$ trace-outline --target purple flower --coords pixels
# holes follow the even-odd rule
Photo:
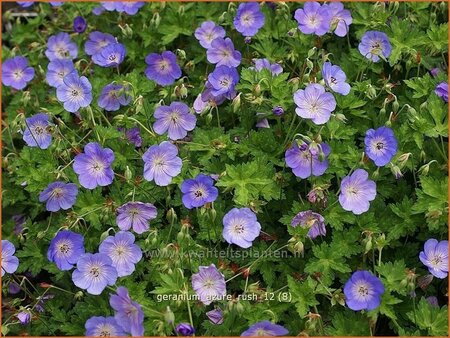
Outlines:
[[[426,301],[433,307],[434,307],[438,308],[439,306],[438,300],[437,297],[433,296],[430,296],[426,298]]]
[[[144,314],[140,305],[136,302],[131,299],[128,293],[128,290],[124,287],[118,287],[116,291],[116,295],[111,295],[109,302],[111,307],[116,311],[115,318],[117,322],[122,327],[125,332],[131,333],[132,336],[144,336],[144,325],[143,327]]]
[[[225,38],[226,34],[225,30],[220,26],[216,25],[213,21],[206,21],[201,24],[201,26],[195,30],[195,36],[200,43],[202,47],[207,49],[211,47],[211,43],[214,39],[219,38]]]
[[[34,1],[25,1],[23,2],[16,2],[18,5],[24,8],[30,7],[36,2]]]
[[[448,274],[448,241],[444,240],[439,242],[435,239],[430,239],[425,242],[424,247],[424,251],[420,251],[419,258],[421,261],[428,269],[431,274],[436,277],[442,279],[446,278]]]
[[[261,230],[261,226],[257,219],[255,213],[248,208],[234,208],[224,215],[223,220],[224,229],[222,234],[224,239],[230,244],[235,244],[242,248],[248,248],[252,246],[252,242],[259,236]]]
[[[125,135],[129,142],[130,142],[136,146],[137,147],[141,147],[142,145],[142,140],[139,127],[134,127],[130,129],[125,131]]]
[[[122,85],[118,85],[111,83],[103,87],[101,94],[98,99],[98,103],[99,107],[103,108],[107,111],[115,111],[119,110],[121,106],[126,106],[131,102],[131,97],[129,94],[129,88]]]
[[[147,231],[149,227],[148,222],[156,218],[157,214],[157,210],[155,206],[150,203],[134,202],[128,202],[123,205],[117,209],[118,214],[116,221],[117,224],[121,230],[129,230],[131,227],[136,233],[141,234],[146,231]]]
[[[192,336],[195,334],[195,330],[190,324],[186,323],[181,323],[176,326],[176,333],[182,336]]]
[[[88,107],[92,100],[92,86],[88,79],[84,76],[79,77],[76,73],[72,73],[67,75],[63,79],[63,83],[58,87],[56,92],[58,100],[64,103],[64,109],[68,111],[73,113],[79,110],[81,108]]]
[[[115,11],[117,6],[118,1],[106,1],[104,2],[100,2],[101,6],[108,11]]]
[[[199,174],[193,179],[188,179],[183,182],[181,186],[181,192],[183,193],[182,200],[183,203],[186,208],[190,209],[203,206],[207,203],[213,202],[217,199],[218,195],[218,189],[213,185],[214,183],[213,179],[209,176]]]
[[[206,314],[210,322],[215,325],[219,325],[223,323],[223,313],[221,309],[219,308],[212,310],[206,312]]]
[[[301,227],[309,229],[307,236],[312,239],[313,239],[319,236],[326,236],[325,219],[321,215],[310,210],[306,211],[303,211],[297,214],[292,220],[291,225],[294,227],[300,225]]]
[[[99,245],[99,252],[108,255],[112,261],[112,266],[116,268],[119,277],[131,275],[135,270],[135,265],[142,259],[142,252],[139,246],[135,244],[135,236],[131,233],[127,231],[120,231],[114,235],[116,236],[109,236]]]
[[[110,148],[102,148],[98,143],[92,142],[86,145],[83,153],[76,155],[74,159],[73,169],[78,175],[79,182],[84,188],[93,189],[99,186],[106,186],[111,184],[114,178],[114,173],[111,167],[111,165],[115,158],[114,153]]]
[[[381,297],[385,290],[383,285],[379,278],[368,271],[363,270],[354,272],[350,278],[346,283],[344,287],[344,292],[347,306],[354,311],[365,310],[372,310],[378,307],[381,302]]]
[[[66,75],[71,74],[78,74],[74,67],[72,60],[65,60],[67,59],[62,60],[56,59],[58,60],[51,61],[48,65],[48,70],[46,75],[46,79],[49,85],[56,88],[63,84],[64,84],[63,80]]]
[[[437,96],[442,98],[445,102],[448,102],[448,83],[444,82],[442,82],[438,84],[435,89],[435,92]]]
[[[72,207],[75,203],[78,192],[78,189],[76,185],[72,183],[67,183],[56,181],[57,182],[50,183],[44,191],[40,193],[39,197],[39,201],[42,202],[46,201],[46,207],[47,211],[55,212],[61,209],[66,210]]]
[[[383,126],[375,130],[371,129],[367,130],[366,135],[364,140],[365,144],[365,151],[368,157],[378,166],[383,166],[389,163],[394,156],[397,152],[397,141],[393,132],[391,128]]]
[[[86,29],[87,25],[85,20],[82,16],[78,16],[74,19],[73,24],[73,30],[78,33],[83,33]]]
[[[17,317],[21,325],[25,325],[29,323],[31,319],[31,315],[29,311],[22,311],[17,314]]]
[[[78,49],[76,44],[71,39],[69,34],[61,32],[56,35],[51,36],[48,40],[47,45],[47,49],[45,52],[45,54],[50,61],[53,61],[59,59],[68,59],[72,60],[76,58],[78,54]]]
[[[263,119],[258,120],[256,124],[256,127],[259,128],[270,128],[270,125],[267,118],[263,118]]]
[[[2,240],[1,255],[1,276],[3,277],[5,273],[13,273],[17,270],[19,263],[19,259],[15,256],[14,255],[15,251],[15,247],[14,246],[10,241],[6,240]]]
[[[352,19],[350,11],[345,9],[341,2],[331,2],[322,6],[328,10],[330,18],[331,30],[335,29],[334,30],[335,35],[342,37],[347,36],[349,29],[349,27],[352,23]]]
[[[11,294],[18,294],[21,290],[21,288],[19,284],[18,285],[15,281],[11,281],[8,287],[8,292]]]
[[[144,154],[142,158],[144,162],[144,178],[149,181],[154,180],[158,186],[166,186],[170,184],[173,177],[175,177],[181,173],[182,161],[180,157],[178,157],[178,148],[174,145],[167,141],[165,141],[160,144],[151,146]]]
[[[357,169],[349,176],[344,177],[341,183],[340,189],[339,202],[345,211],[351,211],[357,215],[361,214],[369,210],[370,204],[369,202],[375,199],[376,195],[376,183],[373,181],[368,179],[368,172],[362,169]]]
[[[440,69],[438,68],[434,68],[429,71],[432,76],[432,77],[436,77],[440,72]]]
[[[28,61],[25,57],[19,56],[9,59],[5,60],[2,65],[2,83],[6,86],[8,86],[18,90],[22,90],[26,87],[28,82],[34,78],[35,72],[33,68],[28,65]]]
[[[50,299],[53,299],[54,297],[54,295],[52,294],[45,294],[47,295],[39,296],[36,298],[38,301],[35,307],[36,311],[40,312],[38,313],[43,313],[45,310],[44,305],[45,307],[45,302]]]
[[[97,16],[101,15],[105,10],[106,9],[102,6],[97,6],[92,9],[92,13]]]
[[[80,234],[67,230],[60,230],[52,240],[48,249],[47,253],[47,257],[49,261],[55,263],[59,269],[64,271],[72,269],[74,264],[76,264],[81,255],[85,253],[84,242],[84,237]]]
[[[260,28],[264,26],[265,21],[265,17],[260,8],[259,4],[255,2],[249,3],[241,3],[239,6],[235,17],[233,23],[237,31],[243,35],[247,37],[251,37],[257,34]]]
[[[235,87],[239,80],[239,75],[236,68],[225,66],[217,66],[213,72],[209,74],[208,78],[208,82],[206,86],[208,89],[210,94],[215,98],[219,98],[223,96],[229,99],[235,98],[236,94]],[[203,94],[202,97],[203,100]]]
[[[372,60],[374,62],[378,62],[382,56],[384,59],[388,58],[391,53],[392,48],[388,37],[385,33],[377,31],[367,31],[363,36],[359,45],[358,44],[358,48],[361,54],[368,59]]]
[[[215,38],[211,43],[211,47],[207,51],[207,60],[211,63],[217,66],[221,66],[236,67],[240,64],[241,60],[241,53],[235,50],[233,42],[230,38]]]
[[[273,106],[272,113],[277,116],[282,116],[284,114],[284,110],[282,106],[275,106],[274,108]]]
[[[105,337],[126,336],[126,334],[121,327],[116,321],[115,317],[107,317],[93,316],[86,321],[85,326],[86,331],[85,336]]]
[[[311,176],[319,176],[323,175],[328,167],[328,162],[327,158],[331,151],[330,147],[325,143],[315,144],[317,143],[308,144],[302,141],[296,141],[291,148],[288,149],[285,153],[285,159],[287,166],[291,168],[295,176],[305,179]]]
[[[122,63],[125,57],[127,52],[125,46],[119,43],[113,43],[108,45],[101,50],[97,53],[92,56],[92,59],[94,63],[103,67],[116,67]]]
[[[309,85],[303,90],[297,90],[294,94],[294,102],[296,103],[297,107],[295,111],[298,116],[308,119],[311,119],[313,123],[320,125],[326,123],[330,118],[332,113],[336,107],[336,102],[334,97],[331,93],[325,92],[324,86],[314,83]]]
[[[112,261],[106,254],[98,253],[95,254],[87,253],[78,258],[76,270],[73,271],[72,276],[72,280],[77,287],[84,289],[90,294],[95,295],[100,295],[107,285],[114,285],[117,279],[117,271],[112,265]]]
[[[22,233],[24,229],[24,224],[26,223],[26,219],[25,215],[19,214],[17,214],[12,216],[12,220],[14,221],[15,225],[14,229],[13,231],[15,235],[18,235]]]
[[[333,91],[342,95],[347,95],[350,91],[350,85],[344,81],[346,81],[346,75],[339,66],[333,65],[329,62],[325,62],[323,66],[322,72],[322,76],[327,86]]]
[[[98,53],[111,44],[116,44],[117,42],[115,37],[110,34],[104,33],[98,31],[94,31],[89,34],[89,37],[85,44],[85,50],[86,54],[92,56]]]
[[[326,6],[322,6],[317,2],[305,2],[303,8],[304,9],[297,9],[294,16],[297,21],[299,25],[298,27],[301,32],[305,34],[315,34],[319,36],[322,36],[330,30],[330,16],[328,8]]]
[[[226,284],[224,276],[216,267],[214,264],[207,266],[200,266],[198,273],[192,275],[192,286],[194,290],[199,298],[201,302],[207,305],[211,304],[213,301],[222,299],[222,297],[226,295]]]
[[[41,149],[46,149],[50,146],[52,139],[52,135],[50,131],[49,124],[49,116],[43,113],[39,113],[29,118],[26,118],[26,128],[23,134],[23,140],[31,147],[38,147]]]
[[[168,135],[171,140],[178,140],[186,137],[188,131],[192,131],[196,125],[196,119],[195,115],[191,114],[187,105],[181,102],[172,102],[170,106],[159,106],[155,111],[154,116],[157,120],[153,126],[154,130],[157,134],[162,135],[168,131]]]
[[[255,68],[257,71],[261,71],[262,69],[266,69],[270,70],[273,76],[279,75],[283,72],[283,68],[279,64],[275,63],[271,64],[269,60],[265,58],[261,59],[253,59],[254,65],[255,63]]]
[[[123,2],[117,2],[116,5],[116,11],[120,13],[120,12],[124,12],[129,15],[136,15],[140,8],[142,8],[145,4],[145,2],[132,2],[127,1]]]
[[[241,334],[241,336],[282,336],[288,334],[289,332],[287,329],[282,326],[277,324],[273,324],[272,322],[265,320],[267,321],[262,321],[254,324]]]
[[[169,51],[165,51],[161,54],[152,53],[146,56],[145,61],[148,66],[145,71],[145,75],[151,80],[154,80],[158,85],[164,86],[173,84],[176,80],[180,78],[182,74],[180,66],[177,63],[176,56],[173,52]]]

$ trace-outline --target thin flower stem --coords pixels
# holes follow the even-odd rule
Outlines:
[[[155,133],[151,131],[147,128],[139,121],[137,119],[130,117],[126,117],[129,119],[135,122],[140,125],[143,129],[147,131],[152,137],[156,137]]]
[[[188,312],[190,323],[192,327],[194,327],[192,314],[189,299],[189,295],[187,286],[185,283],[184,288],[185,286],[186,297]]]

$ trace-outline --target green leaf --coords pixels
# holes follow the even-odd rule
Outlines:
[[[426,330],[427,335],[436,336],[448,336],[448,309],[447,305],[440,308],[430,305],[423,296],[418,304],[415,312],[413,311],[406,313],[407,317],[421,329]]]
[[[319,303],[316,298],[314,292],[316,282],[313,281],[310,277],[305,281],[299,282],[290,276],[288,276],[288,286],[292,297],[292,301],[295,305],[298,314],[302,318],[310,311],[310,307],[318,305]]]
[[[234,191],[234,195],[233,199],[236,204],[244,206],[248,205],[250,202],[256,200],[261,197],[267,201],[279,198],[279,189],[274,179],[274,171],[273,166],[269,164],[263,159],[258,159],[254,161],[241,164],[233,165],[226,164],[226,175],[222,177],[216,185]]]

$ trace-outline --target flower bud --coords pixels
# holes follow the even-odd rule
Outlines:
[[[434,162],[438,163],[437,162],[436,160],[433,160],[428,163],[420,167],[418,171],[419,174],[426,175],[428,174],[430,169],[430,165]]]
[[[247,44],[251,44],[252,40],[252,38],[250,37],[245,37],[244,39],[244,43]]]
[[[404,167],[409,158],[412,154],[413,153],[405,153],[401,154],[398,158],[398,160],[400,167]]]
[[[79,34],[83,33],[86,29],[87,25],[85,20],[82,16],[78,16],[74,19],[73,24],[73,31]]]
[[[129,167],[130,166],[126,166],[125,173],[124,171],[124,176],[126,179],[128,181],[132,179],[133,175]]]
[[[318,48],[315,47],[311,48],[308,52],[307,56],[308,60],[310,58],[316,53],[317,49]]]
[[[238,111],[241,105],[241,94],[243,93],[239,93],[233,100],[231,106],[232,104],[233,112],[236,113]]]
[[[397,178],[395,179],[399,179],[404,176],[403,175],[399,167],[395,165],[392,165],[391,167],[391,171],[394,175]]]
[[[340,122],[346,123],[347,119],[344,114],[340,113],[336,113],[338,114],[335,114],[335,118]]]
[[[172,208],[171,208],[167,211],[166,216],[166,218],[168,222],[173,223],[175,223],[177,219],[177,215],[174,209]]]
[[[368,85],[366,92],[366,96],[370,99],[372,100],[376,98],[377,94],[375,89],[372,85]]]
[[[119,25],[118,26],[121,30],[123,35],[128,38],[132,38],[133,34],[133,30],[131,28],[128,24],[123,25],[125,26]]]
[[[75,293],[74,298],[76,300],[80,300],[84,295],[85,294],[81,291],[79,291]]]
[[[172,325],[175,321],[175,316],[173,312],[168,305],[164,314],[164,318],[166,322],[168,325]]]
[[[396,97],[392,105],[393,111],[396,113],[397,112],[399,108],[399,104],[397,100],[397,99]]]
[[[278,116],[282,116],[284,114],[284,110],[283,107],[279,106],[274,106],[276,107],[273,107],[272,111],[274,115]]]
[[[260,96],[261,92],[261,87],[259,83],[255,85],[254,89],[254,93],[256,96]]]
[[[161,19],[161,18],[158,12],[156,12],[155,14],[154,12],[152,19],[150,20],[150,24],[156,27],[158,27],[160,23]]]
[[[114,230],[113,229],[112,227],[108,229],[101,234],[100,238],[100,242],[104,242],[102,241],[105,240],[109,235],[110,230]]]

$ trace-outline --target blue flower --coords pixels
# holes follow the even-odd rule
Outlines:
[[[344,287],[344,292],[347,306],[351,309],[356,311],[365,310],[372,310],[378,307],[381,302],[381,297],[384,293],[385,289],[380,279],[368,271],[363,270],[354,272],[351,277],[346,283]]]
[[[75,269],[72,274],[72,279],[75,285],[82,289],[85,289],[90,295],[100,295],[107,285],[114,285],[118,277],[116,269],[112,265],[112,260],[105,254],[99,253],[95,254],[87,253],[78,258],[76,271]]]
[[[365,144],[365,151],[368,157],[378,166],[383,166],[389,163],[394,156],[397,152],[397,141],[393,132],[389,127],[381,127],[375,130],[371,129],[367,130],[366,135],[364,140]]]
[[[66,210],[72,207],[75,203],[77,194],[78,194],[78,189],[76,185],[72,183],[67,183],[56,181],[57,182],[50,183],[44,191],[40,193],[39,197],[39,201],[42,202],[46,201],[46,209],[49,211],[55,212],[61,209]]]

